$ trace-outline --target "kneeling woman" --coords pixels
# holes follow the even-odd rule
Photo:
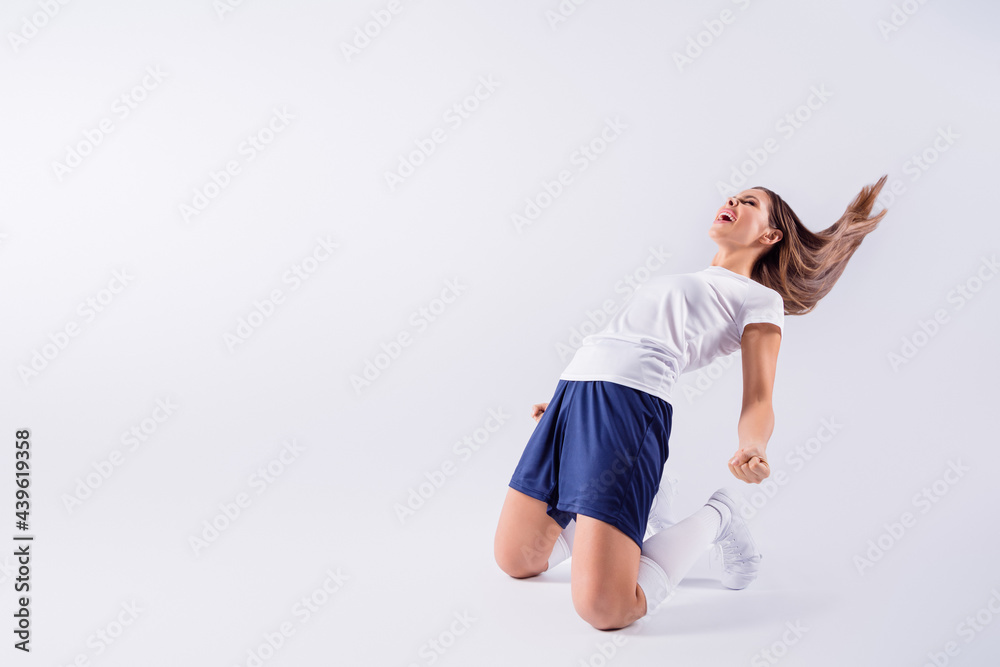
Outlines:
[[[560,377],[551,401],[534,406],[532,416],[538,421],[509,483],[495,538],[495,559],[502,570],[514,578],[532,577],[573,555],[571,584],[574,606],[582,618],[598,629],[617,629],[629,625],[672,596],[680,581],[710,546],[721,544],[724,562],[723,585],[743,589],[756,578],[760,556],[731,494],[720,488],[697,512],[643,540],[667,455],[672,416],[671,392],[679,375],[703,367],[718,357],[741,350],[744,395],[738,427],[739,447],[727,465],[734,476],[747,483],[759,483],[769,475],[765,449],[773,429],[772,393],[784,315],[808,314],[833,287],[856,249],[887,212],[869,217],[885,176],[862,190],[837,222],[819,234],[810,232],[777,193],[757,186],[728,199],[714,218],[708,234],[719,247],[709,267],[693,273],[654,277],[639,287],[600,332],[587,336]]]

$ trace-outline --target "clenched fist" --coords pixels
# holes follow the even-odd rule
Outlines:
[[[745,482],[758,484],[770,475],[770,468],[765,459],[763,447],[755,446],[740,448],[729,461],[729,468],[733,475]]]
[[[539,403],[532,406],[531,411],[531,416],[537,423],[547,408],[548,402],[543,403]]]

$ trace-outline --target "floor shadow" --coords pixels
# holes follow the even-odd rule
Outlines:
[[[627,627],[617,631],[623,634],[637,636],[683,636],[716,634],[720,632],[767,628],[804,613],[810,609],[818,609],[826,606],[822,600],[806,592],[734,590],[726,589],[718,580],[702,579],[698,580],[685,580],[678,589],[687,589],[681,599],[675,597],[660,606],[651,614]]]
[[[553,570],[544,572],[532,579],[543,583],[552,583],[569,584],[571,581],[571,567],[560,564],[556,566]]]

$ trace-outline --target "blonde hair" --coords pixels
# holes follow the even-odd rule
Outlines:
[[[770,189],[758,186],[754,188],[766,192],[770,198],[769,225],[782,231],[782,238],[759,257],[751,272],[751,278],[775,290],[783,297],[785,315],[801,315],[811,312],[822,298],[828,294],[842,274],[848,261],[868,234],[874,230],[887,212],[886,208],[874,216],[869,217],[878,195],[888,177],[884,174],[875,184],[864,187],[847,207],[843,215],[827,229],[814,233],[807,229],[787,203]]]

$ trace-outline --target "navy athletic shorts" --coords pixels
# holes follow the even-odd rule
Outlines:
[[[572,381],[560,379],[552,398],[529,439],[509,483],[510,487],[548,504],[547,512],[563,529],[579,513],[611,524],[630,537],[641,547],[645,534],[650,508],[657,491],[667,457],[672,415],[671,404],[652,394],[608,381]]]

